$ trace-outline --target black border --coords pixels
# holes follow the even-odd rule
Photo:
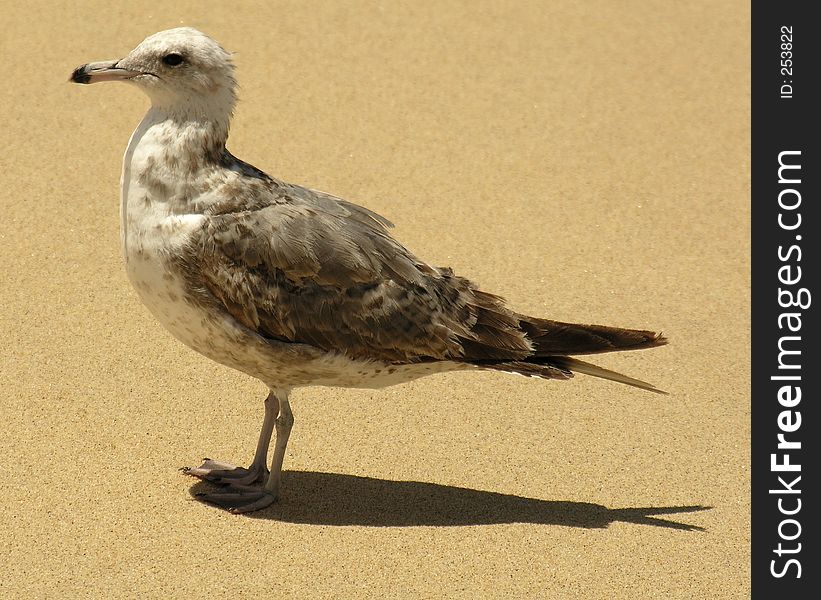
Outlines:
[[[821,302],[817,282],[821,268],[817,242],[821,231],[818,139],[821,135],[821,101],[817,83],[821,75],[821,24],[809,15],[815,3],[794,1],[752,2],[752,380],[751,384],[752,420],[752,589],[754,598],[818,598],[821,561],[816,511],[820,510],[817,493],[810,491],[818,488],[818,433],[821,367],[817,346],[820,342],[816,304]],[[778,389],[788,382],[771,380],[772,375],[801,374],[801,402],[790,410],[801,412],[801,427],[786,435],[788,440],[801,441],[801,449],[790,451],[790,462],[802,465],[799,473],[774,473],[771,469],[771,454],[778,453],[779,414],[787,409],[778,402]],[[774,570],[781,571],[788,557],[774,552],[781,540],[778,531],[779,523],[788,517],[779,513],[778,499],[783,497],[786,509],[793,508],[798,495],[771,494],[770,489],[779,488],[778,475],[790,482],[800,474],[801,510],[794,516],[801,524],[801,535],[792,542],[782,541],[786,549],[801,543],[801,551],[792,556],[801,562],[801,577],[796,579],[797,569],[793,564],[782,579],[771,575],[771,561],[776,559]],[[786,150],[802,152],[788,158],[801,164],[800,184],[778,184],[779,153]],[[779,288],[796,290],[807,287],[813,299],[808,309],[785,309],[778,304]],[[802,368],[789,371],[778,369],[779,338],[790,334],[802,337],[800,341],[790,340],[793,349],[800,349],[802,355],[789,357]],[[782,25],[792,27],[792,73],[781,73]],[[779,330],[779,314],[795,310],[801,312],[801,331],[797,333]],[[779,207],[779,192],[794,187],[801,195],[801,205],[790,213]],[[778,227],[779,212],[794,222],[797,211],[801,213],[801,226],[791,232]],[[800,266],[802,279],[791,287],[778,282],[779,267],[793,265],[782,274],[796,276]],[[780,245],[783,256],[792,244],[801,246],[801,261],[796,250],[783,262],[778,255]],[[781,85],[792,84],[792,98],[781,98]],[[784,197],[788,204],[798,197],[790,191]],[[790,536],[795,524],[787,524],[783,531]]]

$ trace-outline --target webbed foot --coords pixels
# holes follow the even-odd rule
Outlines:
[[[180,470],[184,473],[213,483],[244,486],[265,480],[269,473],[265,465],[253,464],[248,468],[238,467],[231,464],[206,458],[200,468],[184,467]]]

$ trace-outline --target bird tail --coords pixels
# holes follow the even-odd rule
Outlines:
[[[645,390],[666,395],[667,393],[652,384],[572,357],[562,356],[553,356],[549,357],[534,357],[523,360],[494,362],[484,361],[477,364],[484,368],[527,376],[548,379],[571,379],[575,373],[579,373],[609,380]]]
[[[570,379],[576,372],[617,382],[661,394],[667,393],[648,383],[567,355],[570,354],[588,354],[651,348],[665,345],[667,341],[663,334],[645,330],[637,330],[595,325],[582,325],[528,317],[521,317],[520,326],[532,343],[534,353],[524,358],[508,361],[483,361],[482,367],[534,377],[550,379]]]
[[[551,366],[565,369],[575,373],[580,373],[617,382],[653,392],[666,395],[666,392],[647,382],[598,366],[594,364],[571,357],[553,357]]]
[[[665,345],[667,341],[663,334],[645,330],[628,329],[598,325],[577,324],[530,317],[521,317],[520,326],[532,342],[535,356],[568,355],[589,354],[616,351],[645,349]]]

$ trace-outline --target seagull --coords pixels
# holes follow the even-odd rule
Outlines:
[[[304,385],[378,389],[436,373],[482,369],[546,379],[568,379],[578,372],[664,394],[651,384],[588,363],[571,355],[651,348],[667,343],[663,335],[650,331],[568,323],[523,315],[507,307],[502,297],[484,291],[449,268],[432,266],[420,259],[390,235],[391,222],[372,211],[329,194],[278,180],[236,157],[225,147],[237,96],[232,56],[210,37],[194,28],[181,27],[152,34],[120,60],[87,63],[75,69],[69,80],[83,84],[110,81],[128,82],[146,93],[152,105],[130,138],[123,160],[120,215],[121,247],[127,276],[145,306],[175,338],[206,357],[258,379],[267,386],[262,427],[250,468],[206,458],[200,467],[183,469],[189,474],[221,485],[216,491],[202,495],[202,500],[238,514],[271,506],[280,496],[283,460],[294,420],[289,401],[290,391]],[[272,434],[276,434],[270,468],[266,465]]]

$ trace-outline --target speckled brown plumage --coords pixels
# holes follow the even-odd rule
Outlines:
[[[191,286],[207,288],[239,322],[269,339],[307,344],[329,352],[344,352],[348,357],[394,363],[409,363],[433,360],[460,361],[539,376],[536,360],[550,356],[643,348],[662,344],[664,340],[652,332],[563,323],[520,315],[507,308],[502,298],[479,290],[476,285],[445,268],[434,268],[421,261],[388,234],[386,220],[366,209],[313,190],[277,182],[254,168],[254,176],[246,176],[231,186],[245,189],[246,194],[221,193],[232,205],[221,204],[192,237],[183,259]],[[543,376],[556,376],[547,363]]]
[[[661,335],[648,331],[565,323],[521,315],[508,308],[501,297],[483,291],[448,268],[429,266],[389,235],[390,222],[369,210],[322,192],[282,182],[233,156],[225,147],[235,101],[234,70],[230,55],[213,40],[191,28],[177,28],[150,36],[123,59],[83,65],[71,74],[77,83],[119,80],[135,84],[151,98],[151,107],[131,137],[122,163],[121,236],[126,273],[144,304],[173,336],[209,358],[258,378],[269,387],[261,433],[251,468],[241,469],[211,459],[187,473],[229,486],[227,491],[210,493],[204,499],[234,512],[257,511],[278,499],[282,464],[293,421],[288,398],[293,387],[315,385],[378,388],[441,372],[482,368],[547,379],[569,379],[576,371],[655,391],[654,386],[582,361],[569,355],[655,347],[666,342]],[[277,433],[270,474],[265,467],[272,432]],[[263,488],[248,486],[264,479]]]

